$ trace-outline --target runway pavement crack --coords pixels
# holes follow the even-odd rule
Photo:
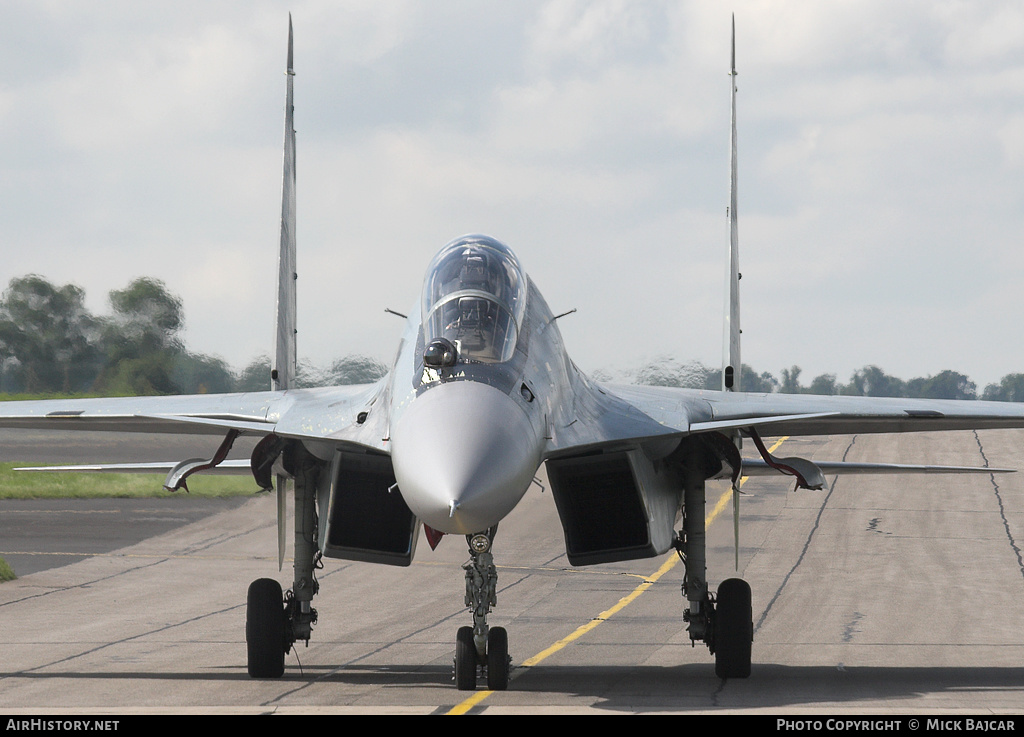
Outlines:
[[[829,488],[827,493],[819,508],[814,524],[808,535],[797,560],[785,576],[782,582],[768,603],[754,627],[755,635],[766,620],[772,608],[793,575],[800,566],[805,558],[815,535],[820,525],[823,513],[828,504],[838,481],[838,477]],[[841,459],[845,462],[856,441],[856,436],[853,436]]]
[[[25,596],[8,601],[0,602],[0,607],[8,606],[37,598],[41,598],[55,594],[67,591],[91,586],[101,582],[111,580],[123,575],[159,565],[166,562],[172,558],[162,558],[162,559],[126,568],[115,573],[68,586],[54,587],[42,592]]]
[[[222,533],[214,536],[203,541],[197,542],[180,550],[176,555],[185,555],[194,554],[208,550],[214,547],[259,531],[272,526],[276,527],[276,523],[273,525],[262,523],[245,529],[236,531],[229,533]]]
[[[997,503],[1001,520],[1010,546],[1016,557],[1019,569],[1024,578],[1024,557],[1021,550],[1014,537],[1008,520],[999,484],[994,473],[990,473],[990,481],[992,485]],[[979,451],[984,462],[984,467],[990,467],[989,461],[985,453],[984,448],[977,430],[972,430],[974,436],[978,445]]]
[[[144,638],[196,622],[211,616],[217,616],[237,609],[245,605],[240,604],[214,611],[210,611],[187,619],[113,641],[55,660],[11,673],[7,673],[0,676],[0,681],[30,673],[71,661],[103,650],[112,647]]]

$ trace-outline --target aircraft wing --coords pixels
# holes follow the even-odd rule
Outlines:
[[[611,386],[606,389],[659,424],[684,434],[721,430],[755,428],[764,436],[911,432],[973,429],[1024,428],[1024,404],[968,400],[949,400],[744,393],[647,386]]]
[[[613,451],[641,445],[650,453],[670,453],[679,439],[689,435],[741,432],[752,437],[763,459],[742,461],[731,442],[715,443],[723,463],[721,478],[744,473],[756,474],[776,472],[794,476],[800,488],[822,489],[826,473],[938,473],[1003,472],[1009,469],[920,466],[874,463],[819,463],[796,457],[776,458],[761,442],[761,436],[819,435],[1008,428],[1024,428],[1024,404],[999,402],[746,393],[649,386],[598,386],[584,379],[593,389],[585,401],[577,400],[571,410],[559,417],[552,430],[545,457],[553,459],[586,455],[596,450]]]
[[[854,474],[880,474],[887,475],[932,473],[949,474],[996,473],[1014,473],[1014,469],[983,467],[929,465],[877,463],[837,462],[815,461],[815,465],[826,475],[841,474],[845,475]],[[777,475],[779,470],[760,459],[743,458],[742,475],[749,476]]]
[[[139,474],[165,474],[171,472],[177,464],[170,462],[140,462],[138,463],[99,463],[72,465],[34,466],[15,467],[13,471],[22,472],[40,472],[63,473],[67,472],[82,473],[116,473]],[[251,462],[247,459],[237,459],[235,460],[226,460],[215,466],[204,470],[204,474],[233,475],[251,475]]]
[[[174,396],[67,399],[0,402],[0,428],[22,428],[57,430],[223,435],[232,429],[243,435],[276,435],[295,438],[336,440],[386,451],[386,422],[371,410],[386,386],[386,381],[375,384],[260,392]]]
[[[654,386],[620,385],[600,385],[581,375],[572,407],[565,406],[552,422],[545,458],[552,458],[614,448],[701,433],[756,430],[762,436],[784,436],[911,432],[1024,427],[1024,404],[967,400],[945,400],[747,393]]]

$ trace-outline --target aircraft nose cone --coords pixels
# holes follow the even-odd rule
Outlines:
[[[432,388],[416,398],[400,417],[391,432],[392,460],[399,490],[413,513],[426,524],[442,532],[468,534],[482,531],[495,524],[513,509],[529,486],[540,463],[540,441],[524,411],[506,394],[490,386],[472,381],[456,381]]]

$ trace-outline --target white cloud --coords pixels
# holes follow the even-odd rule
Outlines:
[[[293,10],[296,32],[301,351],[323,362],[355,349],[390,360],[400,325],[382,307],[404,310],[416,297],[425,264],[444,241],[468,231],[488,231],[511,243],[555,309],[581,308],[563,327],[570,349],[585,370],[609,363],[609,335],[632,357],[665,353],[715,362],[720,353],[728,127],[729,8],[702,2],[325,2],[266,2],[101,5],[13,3],[17,31],[1,30],[0,58],[10,73],[0,94],[0,212],[7,279],[32,271],[85,286],[94,309],[103,310],[106,292],[141,274],[160,276],[186,300],[189,346],[241,365],[267,346],[277,242],[286,17]],[[844,377],[869,361],[905,377],[956,367],[982,384],[1024,368],[1024,349],[1005,339],[1020,308],[1022,200],[1019,178],[1024,153],[1024,56],[1020,43],[1022,10],[1013,2],[838,2],[745,0],[736,4],[739,79],[741,251],[744,264],[744,358],[763,372],[798,363],[808,378],[827,371]]]

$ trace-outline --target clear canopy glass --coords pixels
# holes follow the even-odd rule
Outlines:
[[[422,310],[425,344],[437,338],[446,338],[456,346],[459,359],[491,363],[507,361],[513,356],[526,304],[526,277],[514,253],[501,242],[485,236],[467,236],[447,244],[434,258],[429,267],[424,285]]]

